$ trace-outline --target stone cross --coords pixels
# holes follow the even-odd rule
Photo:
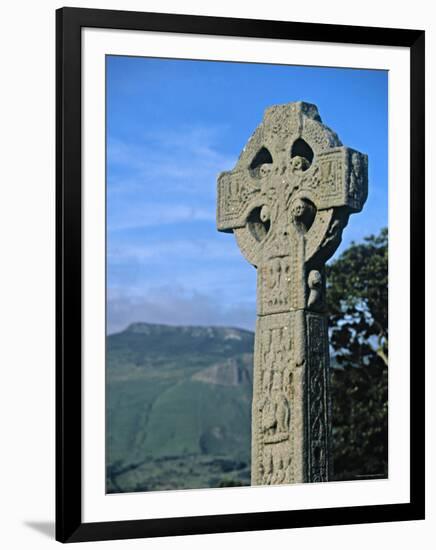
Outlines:
[[[361,211],[367,196],[367,155],[343,146],[336,134],[322,123],[316,106],[302,101],[266,108],[264,118],[244,148],[233,170],[221,173],[218,180],[217,226],[219,231],[233,232],[243,256],[257,268],[257,317],[255,341],[252,416],[252,485],[261,485],[327,481],[329,474],[329,402],[328,383],[329,349],[325,303],[326,282],[324,265],[340,244],[343,230],[351,213]]]

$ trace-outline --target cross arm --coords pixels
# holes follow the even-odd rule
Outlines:
[[[301,190],[307,197],[315,203],[318,210],[340,207],[345,207],[352,212],[357,212],[361,210],[366,200],[368,191],[368,156],[348,147],[335,147],[319,154],[317,160],[304,175],[301,181]]]
[[[349,215],[362,209],[367,197],[368,189],[368,160],[367,155],[346,147],[339,147],[320,154],[315,167],[311,174],[307,174],[306,179],[302,184],[305,196],[314,201],[317,207],[318,213],[314,223],[306,235],[306,261],[314,261],[323,263],[334,254],[341,241],[343,230],[348,222]]]
[[[234,170],[221,173],[218,178],[217,193],[217,230],[224,232],[231,232],[235,229],[245,226],[248,217],[251,211],[255,208],[262,205],[260,189],[257,185],[253,183],[247,175],[240,170]]]

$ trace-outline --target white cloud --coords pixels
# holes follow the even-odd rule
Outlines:
[[[174,239],[170,240],[138,245],[128,244],[116,245],[110,248],[108,254],[108,261],[111,263],[121,263],[133,260],[136,262],[148,262],[152,260],[164,259],[166,264],[177,263],[181,258],[185,261],[192,259],[196,261],[196,266],[207,260],[227,260],[236,258],[240,258],[240,254],[234,242],[230,239],[223,239],[222,243],[211,239],[197,239]]]
[[[117,231],[155,226],[167,225],[175,223],[205,221],[215,223],[215,213],[212,209],[186,204],[179,204],[163,203],[148,201],[144,197],[139,197],[137,201],[127,203],[124,207],[118,208],[109,207],[108,220],[108,230],[112,232]]]
[[[235,163],[236,157],[222,154],[215,145],[218,136],[224,129],[218,128],[181,127],[182,128],[145,134],[142,143],[129,144],[113,138],[108,142],[108,151],[109,177],[108,194],[123,194],[136,193],[142,189],[148,192],[162,192],[166,190],[172,193],[181,191],[189,195],[193,193],[209,196],[214,195],[216,178],[221,171],[231,169]],[[126,172],[125,177],[118,175],[114,177],[110,175],[114,168]]]
[[[175,129],[165,132],[161,131],[144,135],[142,143],[131,144],[112,138],[108,141],[108,180],[107,184],[108,228],[110,232],[129,230],[140,228],[198,221],[206,221],[215,224],[216,194],[216,181],[218,173],[234,165],[235,159],[222,154],[214,144],[222,129],[196,127]]]
[[[145,322],[178,325],[201,325],[212,326],[216,325],[238,327],[254,330],[255,322],[255,302],[247,302],[235,303],[226,307],[220,301],[220,296],[212,297],[197,292],[189,293],[180,288],[161,287],[141,297],[124,295],[121,291],[109,291],[108,298],[108,333],[118,332],[134,322]]]
[[[188,324],[230,324],[252,328],[253,315],[249,311],[255,300],[255,275],[240,255],[233,238],[215,233],[216,199],[216,179],[219,172],[233,167],[236,159],[221,152],[217,145],[223,134],[223,128],[185,127],[145,134],[132,144],[111,138],[108,145],[108,278],[111,288],[108,308],[110,331],[119,330],[131,322],[142,321]],[[251,305],[236,305],[235,296]],[[158,290],[163,283],[171,287],[164,291]],[[251,271],[246,277],[244,269]],[[114,293],[114,285],[120,290]]]

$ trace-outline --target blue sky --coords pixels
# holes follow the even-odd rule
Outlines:
[[[271,65],[107,56],[107,236],[108,332],[118,331],[135,321],[177,324],[228,325],[253,329],[255,320],[256,274],[240,253],[232,235],[217,232],[215,227],[216,179],[219,172],[231,169],[249,137],[262,120],[264,109],[270,105],[302,100],[317,104],[323,122],[336,131],[344,144],[369,155],[369,196],[362,213],[351,217],[338,254],[353,241],[357,241],[387,225],[387,183],[388,73],[383,71]]]

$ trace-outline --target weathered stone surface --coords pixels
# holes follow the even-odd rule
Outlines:
[[[350,214],[361,210],[367,196],[367,156],[342,145],[337,135],[322,123],[316,106],[301,101],[267,108],[261,123],[249,140],[232,171],[221,173],[218,179],[217,228],[221,231],[234,233],[239,247],[245,258],[257,268],[257,324],[256,328],[252,417],[252,485],[327,481],[329,469],[329,418],[328,373],[329,360],[327,322],[325,310],[325,263],[337,249]]]

